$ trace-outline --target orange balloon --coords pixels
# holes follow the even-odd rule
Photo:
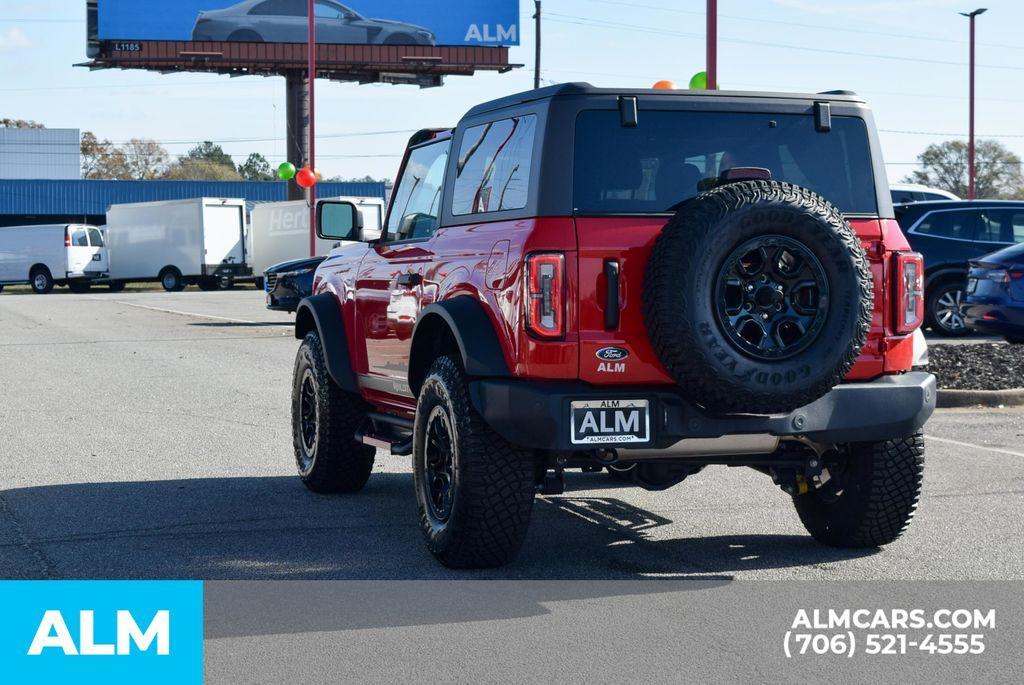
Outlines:
[[[299,186],[303,188],[309,188],[315,185],[317,179],[313,171],[307,167],[303,167],[296,175],[296,181]]]
[[[675,82],[668,80],[659,80],[653,85],[653,89],[659,89],[672,90],[676,89]]]

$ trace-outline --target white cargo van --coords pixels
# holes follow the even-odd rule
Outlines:
[[[87,291],[93,282],[108,278],[108,253],[102,233],[97,227],[83,224],[50,224],[0,228],[0,291],[4,285],[29,283],[37,294],[49,293],[55,285],[67,286],[77,293]]]
[[[309,225],[310,211],[306,201],[290,201],[255,205],[250,217],[250,256],[249,261],[253,274],[259,277],[272,265],[291,260],[310,256],[310,232]],[[363,219],[364,234],[368,239],[379,237],[385,209],[384,201],[379,198],[352,197],[320,198],[352,202],[359,209]],[[337,241],[316,238],[316,255],[327,255]]]
[[[106,229],[110,255],[110,278],[118,282],[141,281],[159,281],[167,291],[180,291],[190,284],[196,284],[203,290],[215,289],[238,278],[244,278],[252,273],[247,264],[245,244],[246,224],[244,199],[195,198],[182,200],[113,205],[108,209]]]

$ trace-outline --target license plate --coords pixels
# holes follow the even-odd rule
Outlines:
[[[96,253],[92,255],[92,261],[101,261],[102,257],[101,253]]]
[[[976,291],[978,283],[978,278],[969,278],[967,284],[967,288],[966,290],[968,294],[973,293]]]
[[[634,400],[611,399],[607,400],[577,401],[571,402],[571,444],[644,443],[650,441],[650,412],[648,400]]]

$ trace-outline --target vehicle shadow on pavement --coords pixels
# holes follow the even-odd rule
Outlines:
[[[838,550],[817,545],[808,535],[748,535],[661,539],[651,534],[673,521],[613,497],[571,495],[538,498],[530,531],[519,559],[504,568],[476,571],[451,570],[439,565],[426,551],[419,531],[411,473],[375,473],[362,494],[326,497],[308,492],[294,476],[220,478],[135,482],[62,484],[0,491],[0,578],[75,578],[277,580],[577,579],[642,580],[654,577],[730,580],[734,571],[819,564],[855,558],[875,551]]]

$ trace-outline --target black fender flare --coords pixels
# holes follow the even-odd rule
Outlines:
[[[301,340],[311,331],[316,330],[319,334],[329,374],[334,382],[342,389],[351,392],[358,392],[358,383],[352,365],[343,318],[335,295],[329,292],[303,298],[297,307],[294,334],[296,338]]]
[[[467,375],[473,377],[508,378],[511,374],[493,325],[482,304],[470,296],[462,295],[430,304],[421,311],[414,329],[411,342],[408,380],[413,393],[417,394],[432,358],[427,359],[423,352],[433,348],[432,344],[439,339],[439,327],[444,326],[451,332]]]

